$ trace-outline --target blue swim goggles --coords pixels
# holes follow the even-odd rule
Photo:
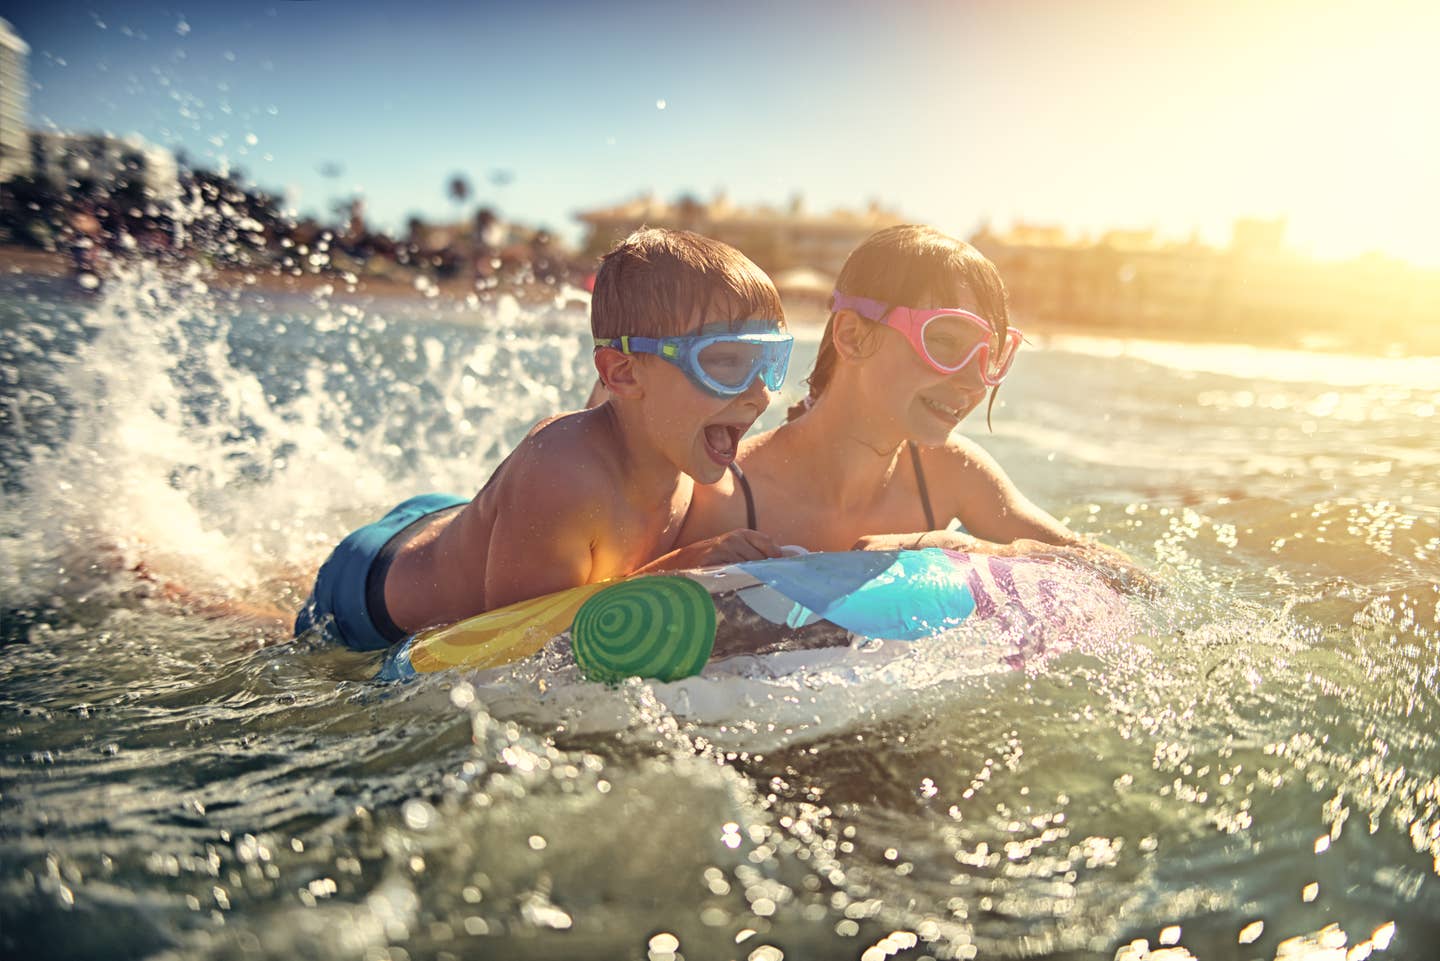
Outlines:
[[[778,390],[784,382],[794,341],[793,335],[773,329],[761,332],[733,332],[654,338],[631,336],[594,339],[595,348],[613,348],[627,354],[654,354],[680,368],[696,386],[718,397],[733,397],[747,391],[757,374],[771,391]]]

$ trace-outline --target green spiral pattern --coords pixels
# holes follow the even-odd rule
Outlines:
[[[589,679],[610,682],[630,676],[671,681],[698,674],[711,656],[716,633],[716,609],[708,591],[691,579],[675,576],[648,576],[618,583],[595,594],[578,610],[570,632],[575,659]]]

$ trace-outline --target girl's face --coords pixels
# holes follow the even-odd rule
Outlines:
[[[883,405],[909,439],[925,446],[942,445],[959,423],[983,402],[988,389],[981,379],[978,365],[973,363],[950,375],[938,373],[919,355],[902,333],[885,325],[873,325],[872,332],[876,340],[876,350],[866,361],[866,378],[870,383],[872,397],[885,398]],[[940,297],[932,297],[914,306],[924,309],[955,307],[982,315],[974,295],[963,289]]]

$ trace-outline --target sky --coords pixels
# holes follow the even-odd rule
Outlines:
[[[1114,228],[1154,228],[1166,237],[1224,244],[1236,217],[1286,217],[1291,246],[1319,257],[1346,257],[1372,251],[1440,267],[1440,81],[1429,63],[1440,42],[1440,5],[1427,0],[1209,0],[974,0],[821,3],[677,0],[462,2],[458,0],[205,0],[198,2],[0,0],[0,13],[30,45],[32,126],[132,134],[185,152],[193,164],[234,167],[302,212],[328,213],[336,199],[362,193],[372,223],[394,230],[412,214],[442,220],[458,214],[445,185],[459,172],[504,216],[579,239],[576,213],[652,192],[661,199],[723,192],[738,205],[787,204],[796,193],[815,211],[880,205],[965,237],[984,223],[1061,225],[1082,236]]]

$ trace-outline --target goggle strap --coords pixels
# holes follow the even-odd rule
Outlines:
[[[867,319],[876,322],[881,322],[892,306],[876,300],[854,295],[849,295],[836,290],[832,294],[832,312],[847,309],[853,310]]]

